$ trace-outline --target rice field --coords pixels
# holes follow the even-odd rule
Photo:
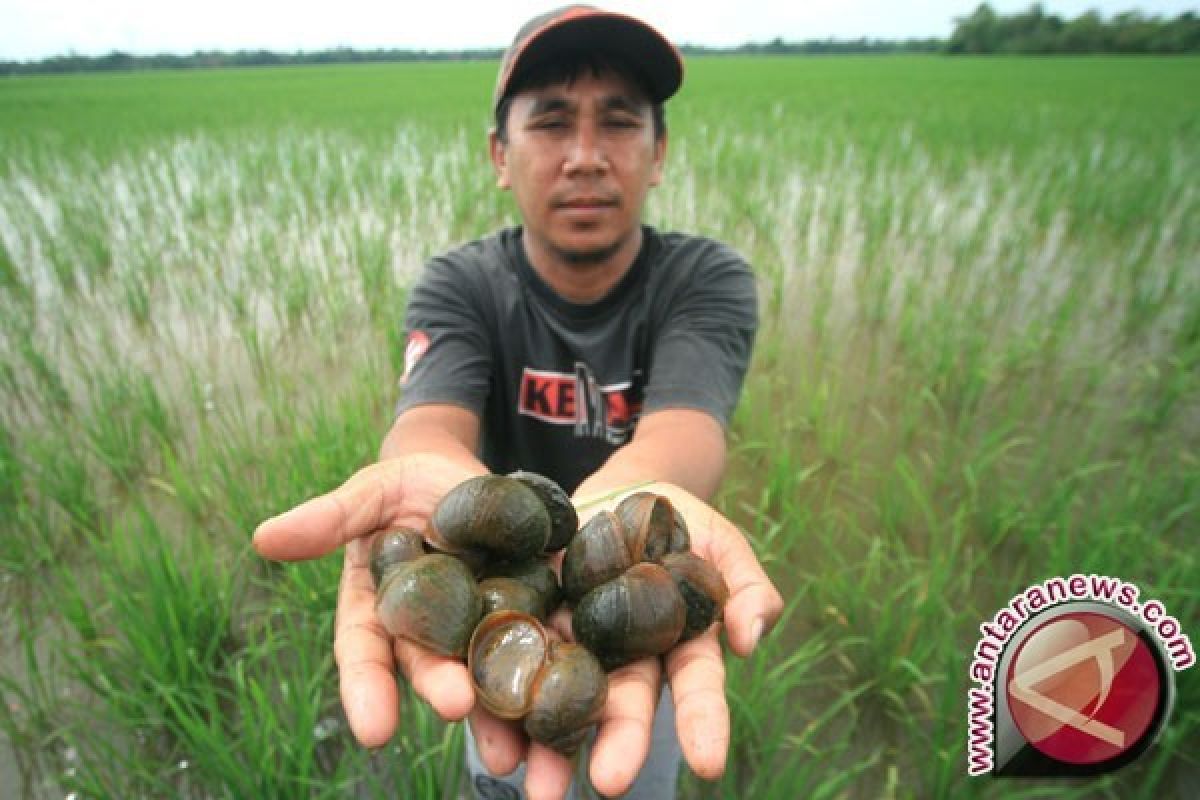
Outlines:
[[[981,624],[1023,588],[1052,576],[1094,572],[1135,582],[1200,639],[1200,237],[1200,58],[760,58],[692,59],[684,92],[670,104],[667,180],[652,194],[649,222],[723,238],[747,255],[759,275],[764,328],[731,433],[731,464],[717,505],[743,528],[789,603],[782,622],[750,661],[727,658],[734,739],[727,774],[715,785],[684,777],[684,798],[1195,797],[1200,790],[1200,669],[1178,673],[1176,710],[1161,740],[1140,761],[1107,778],[1068,782],[968,779],[966,769],[968,667]],[[429,256],[516,220],[509,198],[495,190],[483,143],[495,64],[458,63],[20,78],[0,81],[0,723],[10,753],[0,796],[42,798],[453,798],[459,790],[462,735],[410,697],[394,741],[371,753],[353,743],[338,704],[330,642],[339,558],[289,566],[262,562],[248,547],[257,522],[336,485],[374,458],[397,394],[406,288]]]

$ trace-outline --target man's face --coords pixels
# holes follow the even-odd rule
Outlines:
[[[638,233],[643,205],[648,189],[660,181],[666,145],[665,136],[655,139],[651,105],[631,83],[610,74],[596,76],[586,72],[571,83],[524,91],[514,96],[507,121],[507,143],[491,135],[491,152],[500,188],[511,189],[521,213],[530,244],[570,263],[599,263],[612,256]]]

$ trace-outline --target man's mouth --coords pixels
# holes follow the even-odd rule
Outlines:
[[[587,210],[616,207],[618,203],[617,198],[610,196],[574,196],[562,199],[555,203],[556,208],[572,210]]]

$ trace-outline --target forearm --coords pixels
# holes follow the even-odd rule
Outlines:
[[[724,471],[726,450],[723,428],[705,412],[682,410],[668,410],[647,416],[639,425],[633,440],[613,454],[602,467],[585,480],[575,492],[577,498],[593,497],[619,488],[649,481],[659,481],[673,484],[704,500],[709,500],[716,492]]]
[[[477,417],[462,409],[445,406],[422,406],[411,409],[398,417],[383,441],[380,450],[379,460],[384,461],[405,457],[436,456],[472,475],[488,473],[487,467],[476,457],[475,451],[479,430]]]

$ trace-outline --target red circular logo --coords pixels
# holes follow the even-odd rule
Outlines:
[[[1048,757],[1064,763],[1090,765],[1118,757],[1138,744],[1154,721],[1161,701],[1161,682],[1156,660],[1147,643],[1125,624],[1105,614],[1081,611],[1064,614],[1048,621],[1023,640],[1010,665],[1005,685],[1012,719],[1027,742]]]

